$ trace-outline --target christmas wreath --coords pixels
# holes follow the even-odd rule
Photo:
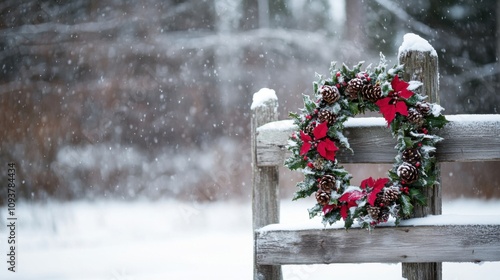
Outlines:
[[[338,70],[333,62],[330,68],[330,79],[318,75],[318,81],[313,83],[314,97],[303,95],[304,107],[299,113],[289,113],[297,128],[290,137],[288,147],[292,154],[284,163],[291,170],[302,170],[305,179],[297,184],[294,200],[315,195],[317,204],[308,211],[311,218],[320,214],[324,224],[332,224],[341,219],[345,220],[345,228],[350,228],[356,219],[362,228],[371,228],[393,216],[398,225],[401,219],[409,218],[415,204],[425,205],[424,188],[433,187],[436,183],[436,171],[435,144],[443,139],[432,132],[442,127],[448,122],[442,114],[443,107],[427,102],[425,97],[415,91],[423,84],[417,81],[405,82],[399,76],[403,71],[403,65],[398,65],[388,69],[385,57],[381,55],[380,63],[373,70],[370,65],[362,72],[363,61],[350,69],[344,64]],[[344,125],[347,119],[367,111],[376,111],[383,115],[393,136],[397,141],[395,148],[398,152],[392,169],[388,171],[388,177],[376,179],[370,178],[363,180],[359,186],[352,186],[350,182],[352,175],[336,160],[336,153],[340,147],[351,150],[348,140],[343,134]]]

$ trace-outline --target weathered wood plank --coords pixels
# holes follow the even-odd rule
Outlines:
[[[446,139],[437,145],[437,156],[440,162],[492,161],[500,160],[500,115],[446,115],[450,123],[436,133]],[[354,151],[354,154],[348,151],[339,152],[337,156],[340,162],[347,163],[392,163],[396,154],[394,147],[396,143],[382,118],[355,118],[347,121],[345,134],[349,139],[350,144]],[[290,153],[286,148],[289,137],[296,128],[291,120],[285,120],[267,124],[257,129],[257,165],[262,166],[281,166]]]
[[[252,140],[251,138],[252,166],[252,180],[253,188],[252,199],[253,229],[255,230],[268,224],[279,222],[279,190],[278,186],[279,180],[279,170],[277,166],[258,166],[256,154],[257,150],[256,141],[256,129],[260,126],[278,119],[278,115],[277,111],[278,103],[276,99],[267,99],[264,103],[257,106],[252,105],[251,130]],[[277,266],[257,265],[256,258],[254,251],[254,279],[265,280],[278,280],[282,279],[281,267]],[[255,93],[257,96],[259,93]]]
[[[264,230],[257,231],[256,255],[258,264],[276,265],[299,264],[359,263],[386,263],[409,262],[419,263],[432,262],[465,262],[500,261],[500,225],[443,225],[439,226],[417,226],[379,227],[370,232],[364,229],[349,229],[349,233],[342,229]]]
[[[407,81],[414,80],[422,82],[423,86],[418,90],[422,95],[427,96],[429,102],[439,104],[439,88],[438,57],[436,51],[426,40],[415,34],[408,34],[404,36],[404,41],[399,51],[398,57],[400,65],[404,65],[404,70],[403,78]],[[402,268],[402,275],[409,280],[442,280],[442,263],[403,263]],[[440,175],[432,188],[427,188],[423,191],[427,201],[427,205],[416,205],[413,210],[412,217],[423,217],[430,214],[436,215],[441,213],[441,196]],[[438,163],[435,167],[436,175],[440,174],[440,166]],[[419,47],[415,47],[416,41]]]

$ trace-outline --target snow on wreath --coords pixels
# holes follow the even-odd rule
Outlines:
[[[285,161],[285,165],[292,170],[300,169],[304,174],[304,180],[298,183],[294,200],[314,195],[318,204],[309,209],[310,217],[322,215],[324,224],[332,224],[341,219],[345,220],[345,227],[350,228],[356,219],[362,228],[371,229],[381,222],[386,222],[390,216],[394,216],[397,225],[403,219],[409,218],[413,210],[413,205],[426,203],[423,190],[436,184],[436,161],[434,156],[435,144],[443,139],[433,134],[435,130],[443,127],[447,121],[441,113],[443,108],[439,105],[426,102],[426,97],[414,92],[423,84],[417,81],[405,82],[398,76],[403,70],[403,65],[398,65],[387,70],[386,58],[381,54],[380,64],[372,70],[370,65],[362,72],[362,62],[350,69],[345,64],[338,70],[333,62],[330,70],[331,78],[319,77],[319,81],[314,83],[314,97],[303,95],[304,107],[299,113],[289,113],[297,128],[290,137],[288,147],[292,155]],[[389,129],[396,141],[397,154],[392,169],[388,171],[388,178],[374,179],[370,177],[362,181],[360,186],[352,186],[350,182],[352,175],[340,165],[336,158],[336,152],[341,148],[352,150],[347,139],[343,134],[344,124],[348,118],[365,112],[366,110],[380,112],[386,120]]]

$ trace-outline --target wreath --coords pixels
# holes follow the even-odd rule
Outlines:
[[[319,80],[313,83],[314,97],[303,95],[304,107],[299,113],[289,113],[297,128],[289,138],[288,148],[292,154],[285,162],[285,166],[292,170],[301,170],[304,175],[303,181],[299,182],[293,200],[308,197],[315,193],[317,204],[309,210],[309,217],[322,216],[323,224],[332,224],[341,219],[345,220],[345,228],[350,228],[356,219],[362,228],[371,229],[380,223],[387,222],[390,216],[394,217],[397,226],[401,219],[410,218],[415,204],[426,205],[426,199],[422,190],[438,184],[435,157],[436,143],[442,140],[434,131],[443,127],[448,122],[441,113],[444,109],[440,106],[426,101],[427,97],[415,92],[422,86],[422,82],[414,81],[406,82],[398,76],[403,72],[403,65],[397,65],[387,70],[386,58],[381,54],[380,63],[372,70],[371,64],[362,72],[363,61],[349,69],[344,63],[338,70],[334,61],[330,68],[330,79],[317,74]],[[393,136],[397,141],[395,148],[398,152],[395,161],[386,178],[373,179],[372,177],[362,180],[360,186],[352,186],[350,182],[352,175],[336,160],[336,152],[341,148],[351,150],[347,137],[343,136],[344,125],[347,119],[366,111],[376,111],[383,115]]]

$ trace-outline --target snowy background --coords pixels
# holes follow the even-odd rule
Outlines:
[[[0,269],[0,279],[48,280],[69,279],[137,280],[141,279],[217,279],[221,280],[252,279],[253,265],[252,252],[251,206],[248,202],[238,201],[211,203],[185,203],[171,200],[126,202],[105,200],[91,201],[20,204],[19,216],[20,222],[18,231],[19,255],[18,271],[14,274],[6,270],[5,266]],[[334,265],[283,266],[284,280],[328,279],[348,278],[353,279],[401,279],[401,264],[338,264]],[[443,213],[446,217],[474,215],[491,215],[493,224],[500,224],[500,200],[489,201],[462,199],[444,204]],[[496,280],[500,272],[500,262],[485,262],[480,264],[468,263],[444,263],[443,279],[473,279]],[[281,223],[321,227],[320,219],[309,220],[306,209],[313,204],[312,200],[301,202],[282,201]],[[5,226],[5,208],[0,208],[1,228]],[[6,240],[5,231],[1,231],[0,240]],[[4,252],[5,242],[0,248]]]
[[[352,65],[363,59],[368,64],[377,62],[381,50],[393,65],[404,34],[413,32],[428,40],[439,56],[441,102],[446,114],[497,114],[499,105],[500,2],[495,0],[404,1],[384,0],[278,0],[146,0],[137,2],[120,0],[28,1],[0,0],[0,165],[0,182],[8,182],[6,163],[15,162],[18,204],[19,274],[6,274],[6,264],[0,265],[0,279],[192,279],[205,276],[209,279],[250,279],[252,272],[250,147],[250,108],[253,93],[264,87],[276,90],[281,120],[302,106],[301,93],[310,94],[316,72],[326,75],[332,59]],[[442,165],[442,180],[445,211],[486,211],[499,214],[500,184],[500,162],[446,163]],[[329,266],[284,267],[287,279],[310,279],[357,271],[362,279],[373,271],[398,279],[400,265],[339,265]],[[499,263],[445,264],[445,279],[469,279],[480,274],[483,279],[499,273]],[[280,184],[284,208],[283,220],[308,218],[302,213],[310,204],[290,203],[295,183],[300,177],[283,169]],[[354,177],[383,176],[389,167],[385,165],[346,165]],[[6,251],[6,195],[0,194],[0,254]]]

